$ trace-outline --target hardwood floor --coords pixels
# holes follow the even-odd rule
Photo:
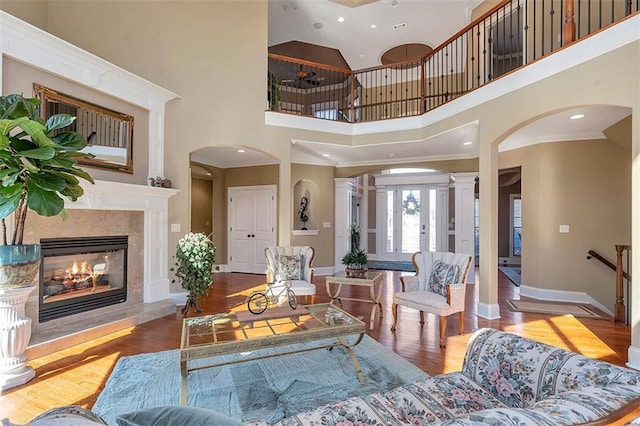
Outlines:
[[[487,320],[476,317],[477,285],[468,285],[464,335],[458,335],[457,315],[449,320],[447,326],[447,348],[441,349],[438,343],[438,319],[426,314],[424,327],[420,327],[418,311],[400,307],[397,331],[393,334],[390,329],[392,321],[391,304],[393,293],[400,288],[399,277],[401,273],[388,271],[384,273],[383,296],[384,318],[376,317],[375,331],[368,331],[369,335],[431,375],[460,370],[468,340],[472,332],[483,327],[497,328],[558,346],[619,365],[625,365],[630,339],[629,326],[616,324],[605,313],[606,319],[591,319],[512,312],[501,302],[505,298],[518,298],[517,289],[503,274],[499,273],[500,320]],[[117,360],[123,356],[178,348],[181,328],[182,316],[177,313],[30,361],[30,365],[36,369],[36,378],[23,386],[7,390],[0,397],[0,419],[7,417],[14,423],[25,423],[40,413],[52,407],[73,404],[91,408],[99,395]],[[217,275],[211,292],[201,303],[204,313],[244,309],[245,296],[252,288],[263,285],[264,275],[222,273]],[[344,301],[345,309],[368,320],[371,310],[371,304]],[[324,277],[316,277],[314,281],[318,287],[316,303],[327,302],[329,298],[326,292]],[[346,287],[342,290],[357,298],[365,289]]]

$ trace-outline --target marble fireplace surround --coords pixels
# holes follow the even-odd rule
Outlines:
[[[109,235],[129,235],[128,267],[128,294],[126,302],[42,323],[38,323],[38,289],[31,293],[26,304],[27,315],[32,319],[32,334],[27,354],[30,359],[45,355],[79,343],[176,312],[176,304],[169,296],[169,257],[167,219],[169,198],[179,192],[179,190],[105,181],[96,181],[95,185],[82,184],[86,194],[74,203],[66,203],[65,207],[69,212],[69,219],[64,222],[58,217],[46,218],[31,214],[25,234],[25,243],[38,243],[40,238]]]

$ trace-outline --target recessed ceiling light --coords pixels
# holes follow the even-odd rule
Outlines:
[[[584,118],[585,116],[585,114],[577,114],[573,115],[569,117],[571,120],[575,120]]]
[[[470,141],[466,141],[461,145],[469,146],[467,145],[472,145],[472,142]]]
[[[246,151],[242,149],[238,149],[237,152],[241,153],[245,153]]]
[[[328,157],[331,155],[326,153],[321,155],[324,157]]]
[[[207,176],[211,176],[212,174],[209,172],[206,173]]]
[[[345,18],[341,16],[339,17],[338,18],[338,22],[344,22],[345,20]]]
[[[376,24],[372,24],[369,26],[373,29],[377,28],[377,25]]]
[[[320,22],[315,22],[313,25],[314,28],[320,30],[318,29],[322,29],[324,26],[324,24]]]

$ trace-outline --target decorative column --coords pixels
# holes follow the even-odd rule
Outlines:
[[[28,296],[37,286],[31,286],[6,289],[0,289],[0,391],[21,385],[32,379],[35,375],[33,368],[27,365],[27,357],[25,352],[31,336],[31,319],[25,315],[25,306]]]
[[[472,267],[475,268],[475,181],[477,173],[456,173],[451,175],[456,179],[454,184],[455,198],[455,252],[469,254],[473,257]],[[475,283],[475,276],[474,269],[469,272],[467,281],[470,283]]]

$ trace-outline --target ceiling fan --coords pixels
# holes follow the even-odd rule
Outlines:
[[[324,80],[324,77],[313,78],[317,75],[314,71],[307,71],[303,70],[302,65],[300,65],[300,69],[294,74],[296,78],[290,79],[283,79],[281,83],[296,82],[303,82],[308,83],[314,86],[319,86],[321,80]]]

